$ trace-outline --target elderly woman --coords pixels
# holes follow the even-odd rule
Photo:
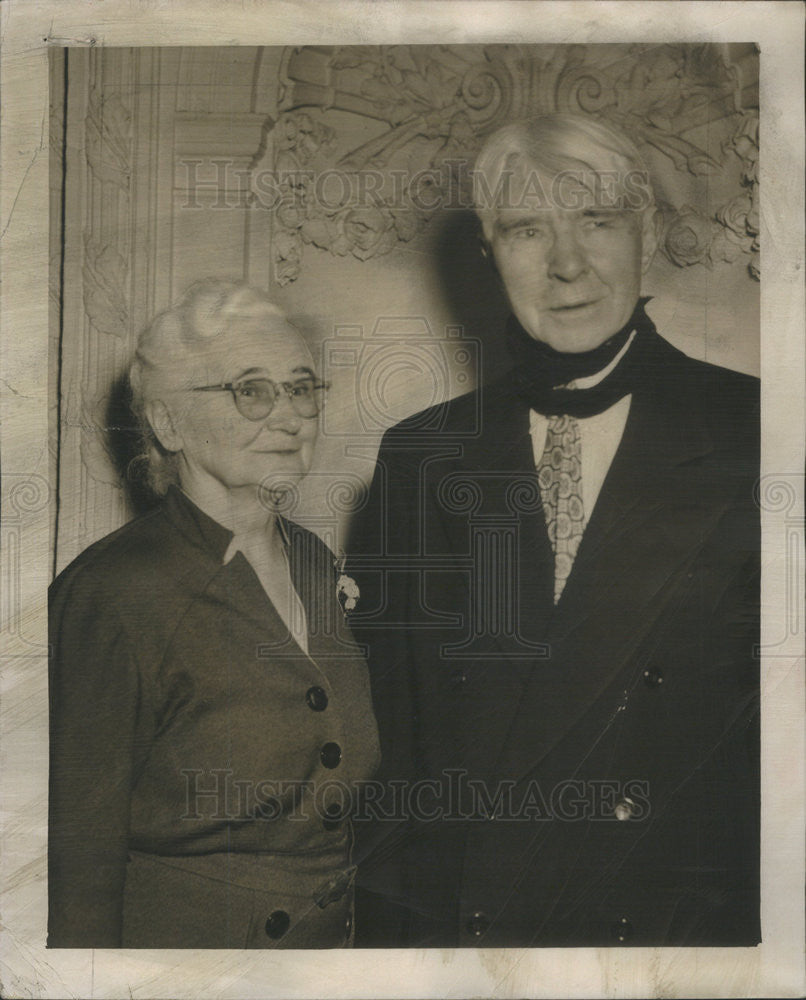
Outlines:
[[[348,946],[352,941],[352,877],[349,811],[358,783],[372,775],[380,760],[365,665],[342,620],[333,555],[317,537],[279,515],[275,501],[309,471],[325,389],[302,338],[262,292],[229,282],[209,281],[196,285],[142,334],[130,375],[134,402],[143,419],[151,485],[164,499],[156,509],[90,547],[61,574],[51,588],[51,763],[48,944],[52,947],[306,948]]]

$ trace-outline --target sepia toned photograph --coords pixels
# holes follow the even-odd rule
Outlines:
[[[168,968],[206,954],[179,996],[642,995],[722,988],[722,996],[797,995],[786,935],[802,920],[802,789],[785,815],[770,805],[802,774],[802,709],[771,715],[772,682],[802,684],[801,433],[767,444],[781,401],[765,402],[786,363],[770,335],[769,305],[783,278],[764,236],[774,213],[763,207],[775,105],[763,99],[766,49],[760,34],[722,41],[705,31],[649,40],[504,40],[494,30],[344,41],[320,28],[309,44],[250,39],[122,41],[44,33],[47,331],[42,337],[38,471],[4,473],[4,543],[23,576],[26,519],[38,515],[36,587],[42,630],[11,629],[20,666],[35,680],[38,861],[19,869],[42,980],[32,991],[18,970],[3,996],[163,996]],[[770,856],[791,857],[787,887],[776,897]],[[275,952],[281,979],[261,974],[264,950]],[[317,985],[338,951],[336,983]],[[22,622],[23,591],[3,608]]]
[[[747,45],[448,46],[51,50],[54,130],[63,129],[60,329],[54,379],[58,480],[51,616],[50,947],[459,947],[755,945],[759,942],[759,453],[758,48]]]

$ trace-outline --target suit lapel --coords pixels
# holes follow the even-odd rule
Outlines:
[[[329,552],[316,536],[290,521],[281,518],[281,525],[287,539],[292,581],[305,610],[308,624],[308,651],[311,659],[317,661],[359,656],[360,652],[345,622],[344,614],[336,596],[336,571]]]
[[[289,656],[299,649],[291,636],[289,630],[266,593],[251,565],[242,552],[238,550],[227,564],[223,565],[210,582],[207,592],[224,604],[234,606],[240,614],[256,623],[266,635],[265,648],[274,652]]]
[[[513,707],[512,723],[494,767],[495,773],[517,778],[525,775],[571,731],[603,694],[626,687],[625,669],[634,661],[634,653],[679,593],[679,586],[703,538],[721,512],[710,499],[699,497],[693,463],[713,450],[701,420],[702,399],[679,379],[678,354],[658,338],[642,371],[643,378],[635,390],[623,438],[604,483],[561,600],[545,625],[550,658],[534,664],[519,704]],[[579,730],[581,760],[585,753],[583,731]],[[602,713],[594,713],[597,725],[601,725]]]
[[[653,561],[631,541],[647,522],[664,525],[663,509],[671,502],[685,505],[696,504],[685,464],[708,454],[713,448],[706,431],[701,394],[687,390],[687,379],[679,377],[681,356],[653,333],[641,347],[640,378],[636,386],[622,439],[604,481],[597,503],[585,532],[571,574],[553,619],[553,632],[561,635],[603,602],[615,598],[623,604],[629,593],[640,599],[632,580],[633,575],[653,570]],[[609,566],[612,559],[628,576],[618,579],[609,571],[605,587],[601,578],[602,567]]]
[[[287,640],[289,631],[266,594],[253,568],[242,552],[237,551],[227,563],[222,563],[234,534],[203,511],[179,488],[171,486],[165,501],[167,514],[173,524],[203,560],[202,567],[195,571],[199,586],[204,588],[209,597],[227,607],[235,607],[240,614],[257,624],[267,635],[267,645],[283,645]]]
[[[427,509],[437,512],[453,555],[466,561],[464,608],[487,608],[478,613],[490,616],[474,623],[473,656],[499,657],[521,668],[540,655],[538,647],[552,610],[553,556],[547,534],[530,437],[528,406],[518,400],[507,383],[496,383],[482,388],[481,434],[462,442],[461,458],[439,466],[438,476],[427,486],[433,491]],[[468,486],[477,499],[470,512],[452,510],[449,496],[458,495]]]
[[[225,565],[222,561],[234,535],[202,511],[179,489],[171,487],[166,500],[166,510],[175,527],[204,558],[203,569],[195,572],[211,598],[228,607],[235,607],[239,613],[256,624],[265,635],[264,654],[268,656],[301,657],[305,655],[265,591],[255,571],[243,552],[237,551]],[[309,653],[311,658],[356,655],[356,646],[344,624],[344,619],[335,596],[335,569],[326,555],[327,549],[313,535],[292,522],[279,516],[278,525],[287,546],[292,582],[305,610],[308,624]]]

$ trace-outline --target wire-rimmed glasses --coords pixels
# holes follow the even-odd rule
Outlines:
[[[288,396],[295,412],[301,417],[308,418],[316,416],[322,409],[329,383],[310,377],[291,382],[276,383],[268,378],[252,378],[214,385],[193,387],[192,392],[230,391],[239,413],[251,421],[258,421],[269,417],[282,391]]]

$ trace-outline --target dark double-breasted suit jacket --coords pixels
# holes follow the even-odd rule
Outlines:
[[[624,433],[587,525],[570,578],[556,608],[553,602],[553,561],[536,479],[527,408],[507,378],[392,427],[383,439],[371,492],[353,535],[353,570],[362,587],[362,613],[353,624],[359,638],[368,645],[374,704],[380,730],[386,798],[362,822],[357,945],[464,946],[751,945],[760,941],[758,865],[758,697],[759,529],[754,487],[758,473],[759,414],[757,380],[687,358],[649,328],[631,348],[642,351]]]

